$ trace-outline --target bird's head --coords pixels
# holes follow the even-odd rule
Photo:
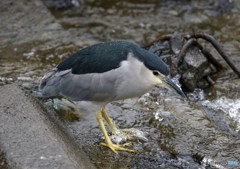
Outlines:
[[[186,97],[186,96],[179,85],[178,85],[166,75],[165,75],[160,72],[156,70],[152,70],[153,75],[156,82],[156,86],[158,86],[166,88],[170,90],[172,90],[176,92],[180,95],[184,97]]]
[[[144,49],[140,48],[139,47],[136,51],[135,49],[135,56],[136,56],[141,60],[142,60],[145,66],[151,71],[153,76],[152,76],[151,80],[152,79],[155,85],[166,88],[172,90],[176,91],[179,94],[184,97],[186,97],[186,96],[180,87],[169,78],[169,69],[168,65],[163,62],[161,58],[155,55]]]

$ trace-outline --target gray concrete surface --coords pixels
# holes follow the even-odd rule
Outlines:
[[[5,157],[10,168],[37,169],[81,169],[94,168],[94,167],[82,151],[78,148],[75,145],[71,140],[71,138],[66,136],[61,130],[56,123],[51,121],[47,114],[41,108],[31,97],[23,91],[15,84],[0,86],[0,148],[4,153]]]

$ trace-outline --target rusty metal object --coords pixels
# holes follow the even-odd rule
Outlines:
[[[148,43],[147,45],[143,46],[143,48],[147,48],[151,46],[160,41],[169,41],[170,40],[172,36],[170,35],[161,35],[159,36],[154,40]]]
[[[171,73],[172,75],[176,74],[177,71],[176,70],[178,66],[184,57],[186,53],[192,45],[194,45],[198,47],[206,58],[208,59],[210,63],[211,63],[219,70],[223,69],[224,67],[219,61],[214,58],[210,52],[205,49],[204,48],[204,47],[196,40],[200,38],[205,40],[211,43],[212,45],[227,63],[236,74],[240,77],[240,69],[236,66],[235,65],[228,55],[226,54],[221,46],[214,37],[208,34],[204,33],[195,33],[191,35],[186,35],[185,38],[187,41],[182,48],[177,57],[173,62],[171,66]],[[162,36],[158,36],[157,38],[146,45],[145,44],[144,48],[147,48],[151,46],[160,41],[168,41],[173,37],[170,35],[160,35]]]
[[[205,40],[211,43],[213,46],[218,52],[226,62],[239,77],[240,77],[240,70],[238,69],[230,58],[225,52],[221,46],[214,37],[208,34],[204,33],[200,33],[191,35],[190,34],[190,38],[196,38],[196,39],[200,38]]]
[[[170,73],[172,77],[176,75],[177,73],[177,68],[179,64],[182,60],[189,48],[193,45],[194,41],[196,41],[195,39],[191,39],[186,42],[188,43],[185,43],[181,50],[178,54],[175,60],[174,59],[170,67],[171,69],[170,68]]]
[[[186,53],[189,49],[191,46],[195,46],[199,48],[203,54],[208,60],[211,63],[218,69],[216,70],[220,70],[224,68],[224,66],[218,61],[214,58],[210,52],[205,49],[204,48],[197,40],[198,39],[192,38],[188,40],[184,45],[174,61],[173,62],[171,66],[171,74],[174,75],[176,74],[176,69],[181,62],[184,57]]]
[[[158,36],[155,40],[151,41],[148,45],[145,45],[145,47],[155,53],[155,51],[164,58],[167,63],[170,64],[170,76],[173,77],[178,74],[182,74],[180,80],[182,84],[187,90],[192,91],[197,87],[202,86],[203,88],[207,85],[214,85],[215,83],[211,76],[212,75],[224,69],[224,66],[205,48],[203,46],[198,39],[202,39],[206,41],[211,43],[216,50],[239,77],[240,77],[240,71],[233,62],[226,54],[223,49],[214,37],[205,33],[194,33],[190,35],[184,35],[177,33],[172,34],[174,35],[164,35]],[[160,46],[159,45],[163,44],[163,47],[166,46],[166,50],[170,52],[164,55],[156,50],[156,46]],[[161,47],[160,51],[165,50],[165,49]],[[168,41],[167,47],[165,41]],[[193,53],[195,50],[195,54]],[[205,85],[204,80],[206,83]]]

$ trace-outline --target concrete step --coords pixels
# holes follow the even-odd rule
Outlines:
[[[10,168],[39,169],[82,169],[95,168],[83,151],[74,142],[67,134],[66,130],[58,126],[56,122],[53,122],[51,117],[49,117],[35,101],[31,95],[27,94],[15,84],[0,86],[0,151],[5,157],[1,157],[2,161],[0,161],[0,168],[9,166]]]

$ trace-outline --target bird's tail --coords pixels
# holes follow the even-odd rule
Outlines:
[[[59,80],[58,76],[55,76],[58,71],[56,68],[54,69],[53,69],[45,74],[42,79],[39,86],[39,90],[41,93],[42,97],[48,97],[57,96],[59,92],[58,89],[58,84]]]

